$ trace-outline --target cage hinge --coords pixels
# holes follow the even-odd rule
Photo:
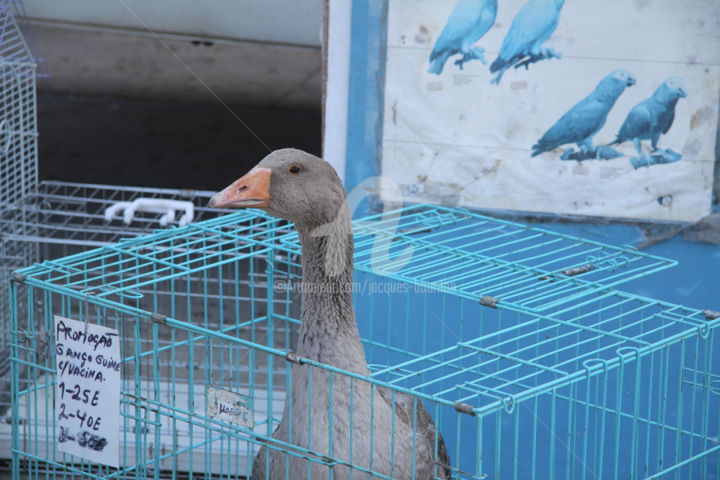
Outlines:
[[[454,405],[455,410],[461,413],[462,413],[469,415],[474,416],[476,415],[473,409],[474,407],[471,405],[466,403],[460,402],[456,402]]]
[[[480,303],[481,305],[486,306],[493,308],[497,308],[497,302],[500,300],[496,298],[491,296],[486,295],[481,298]]]
[[[286,360],[292,363],[299,364],[297,365],[301,365],[304,363],[302,357],[300,357],[296,354],[292,352],[288,352],[285,357]]]
[[[591,264],[587,264],[585,265],[568,269],[562,271],[562,274],[569,277],[580,275],[592,271],[596,267]]]
[[[704,315],[707,320],[714,320],[720,318],[720,312],[712,310],[704,310]]]
[[[159,323],[160,324],[165,325],[166,316],[159,313],[152,313],[150,316],[150,320],[155,323]]]
[[[11,275],[11,280],[17,283],[22,283],[26,280],[26,275],[18,272],[13,272]]]

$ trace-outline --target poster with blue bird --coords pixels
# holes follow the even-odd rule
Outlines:
[[[431,202],[478,208],[570,215],[669,221],[695,221],[711,211],[720,97],[720,8],[712,0],[652,0],[591,2],[575,0],[388,0],[387,40],[382,122],[381,173],[398,183],[397,195],[406,201]]]

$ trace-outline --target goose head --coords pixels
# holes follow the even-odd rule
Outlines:
[[[292,221],[299,227],[314,228],[334,221],[345,202],[346,194],[338,175],[331,165],[318,157],[297,149],[288,148],[273,151],[246,174],[212,197],[208,206],[219,208],[258,208],[276,217]]]

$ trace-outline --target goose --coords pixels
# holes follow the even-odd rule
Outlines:
[[[273,439],[309,450],[308,458],[285,453],[281,449],[262,446],[254,459],[251,479],[351,479],[379,478],[377,474],[399,479],[450,479],[450,461],[444,441],[422,403],[410,395],[388,389],[319,368],[293,363],[291,389],[287,394],[281,420],[272,435]],[[352,300],[353,264],[353,236],[345,189],[333,167],[324,160],[300,150],[287,148],[273,151],[246,174],[212,197],[209,206],[221,208],[258,208],[274,216],[295,223],[302,249],[301,323],[297,337],[295,355],[365,376],[370,374],[356,323]],[[321,462],[322,456],[336,460],[331,467]],[[328,407],[331,401],[334,408],[331,416]]]

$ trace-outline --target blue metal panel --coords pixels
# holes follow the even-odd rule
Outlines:
[[[379,174],[379,164],[381,151],[384,78],[386,35],[387,0],[370,0],[352,2],[350,75],[348,91],[348,114],[345,186],[349,192],[365,179]]]

